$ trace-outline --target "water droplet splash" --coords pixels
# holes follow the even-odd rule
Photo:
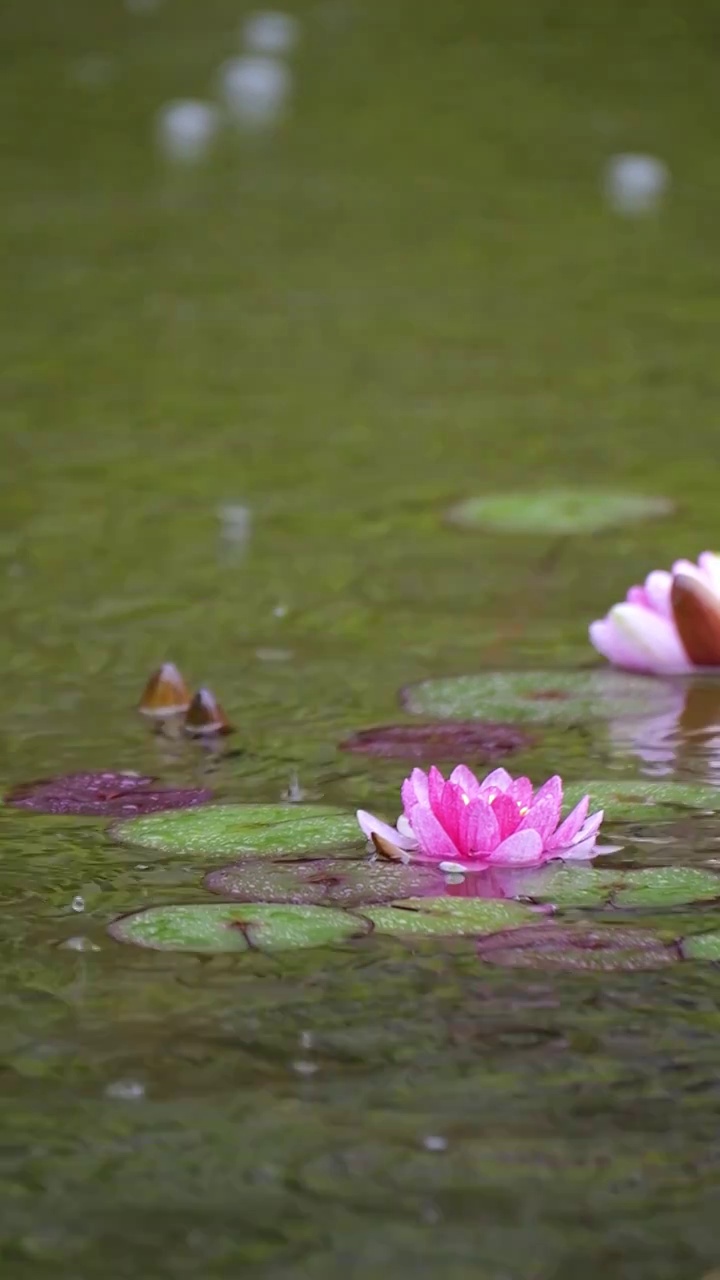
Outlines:
[[[231,117],[237,124],[254,129],[270,127],[278,123],[287,108],[292,89],[292,72],[282,61],[265,56],[246,56],[227,60],[219,69],[217,86],[219,95]]]
[[[280,11],[265,10],[251,13],[242,24],[242,37],[246,50],[252,54],[281,56],[290,54],[298,43],[300,35],[300,23],[293,15]]]
[[[145,1096],[145,1087],[143,1083],[137,1080],[127,1079],[120,1079],[109,1084],[105,1090],[105,1096],[113,1100],[128,1101],[137,1101],[142,1100]]]
[[[610,205],[616,212],[627,215],[640,215],[654,211],[658,206],[668,187],[670,178],[669,170],[664,162],[650,155],[634,154],[620,154],[611,158],[606,167],[604,185],[606,197]]]
[[[219,110],[211,103],[188,99],[169,102],[161,108],[156,117],[156,139],[161,150],[171,161],[187,163],[197,162],[205,158],[216,138],[220,124]]]
[[[84,912],[85,908],[85,899],[79,894],[72,899],[70,906],[72,911],[78,913]]]

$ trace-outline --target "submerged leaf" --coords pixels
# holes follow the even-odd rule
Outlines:
[[[170,810],[186,809],[205,804],[213,797],[210,789],[166,788],[153,786],[156,779],[131,772],[80,772],[21,784],[12,789],[6,797],[6,804],[42,813],[101,817],[132,818],[138,815]]]
[[[356,848],[366,843],[354,815],[333,807],[311,804],[220,804],[182,814],[170,814],[116,824],[110,833],[120,842],[172,853],[210,855],[231,858],[239,855],[300,857],[306,854],[352,846]]]
[[[700,960],[714,962],[720,961],[720,931],[712,931],[683,938],[680,942],[680,949],[683,957],[688,960]]]
[[[708,811],[720,810],[720,787],[709,784],[640,780],[630,781],[591,780],[571,783],[565,790],[566,803],[573,805],[585,794],[590,794],[591,808],[604,808],[606,820],[626,821],[669,820],[674,816],[674,810],[684,807]]]
[[[659,936],[647,930],[577,925],[570,927],[549,923],[495,934],[478,942],[478,954],[484,962],[497,966],[605,972],[627,970],[631,971],[662,968],[677,962],[681,958],[675,947],[665,945]]]
[[[528,908],[518,903],[489,898],[439,897],[417,898],[416,897],[394,902],[391,906],[370,908],[362,913],[373,923],[376,932],[402,936],[430,937],[439,936],[478,936],[505,927],[522,924],[534,918],[534,913]]]
[[[441,872],[431,867],[364,860],[353,861],[328,858],[304,862],[280,863],[267,860],[250,860],[208,873],[204,882],[206,889],[223,896],[245,901],[327,905],[353,907],[363,904],[389,902],[402,896],[443,893],[446,879]]]
[[[402,704],[410,713],[460,721],[484,720],[487,715],[526,724],[550,723],[567,724],[583,723],[589,719],[638,719],[676,711],[677,692],[659,681],[612,670],[601,669],[586,671],[488,671],[468,675],[431,679],[406,687],[401,693]]]
[[[393,758],[436,762],[464,760],[494,761],[534,744],[534,737],[514,725],[485,721],[451,722],[413,725],[385,725],[356,732],[339,744],[341,750],[383,758]]]
[[[464,528],[514,533],[559,535],[590,534],[613,527],[631,524],[671,514],[674,508],[672,501],[666,498],[630,492],[599,489],[564,487],[560,488],[482,495],[459,502],[448,511],[447,518],[451,523]]]
[[[211,954],[252,950],[271,951],[316,947],[343,942],[368,932],[370,926],[363,917],[326,907],[306,906],[278,906],[255,904],[217,904],[213,903],[155,907],[121,917],[110,925],[108,931],[117,941],[157,950],[182,951]]]

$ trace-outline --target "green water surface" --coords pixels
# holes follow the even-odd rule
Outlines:
[[[292,5],[303,26],[292,115],[272,137],[224,138],[208,166],[176,170],[153,147],[153,113],[170,98],[208,95],[218,63],[238,51],[239,0],[168,0],[141,14],[114,0],[6,0],[0,9],[0,114],[6,127],[0,224],[5,247],[0,492],[2,730],[0,784],[78,768],[135,768],[177,783],[209,782],[221,799],[274,802],[297,777],[312,799],[396,815],[404,764],[339,753],[335,743],[354,730],[398,718],[397,689],[412,681],[486,668],[592,664],[585,627],[649,569],[720,543],[717,463],[720,402],[720,152],[718,145],[720,14],[707,0],[598,5],[587,0],[320,0]],[[332,950],[206,959],[132,950],[106,937],[107,921],[141,905],[204,900],[202,862],[110,844],[102,823],[3,811],[0,825],[0,1273],[9,1280],[333,1280],[388,1275],[415,1280],[698,1280],[720,1262],[720,1026],[718,970],[698,963],[645,974],[563,974],[481,967],[470,941],[405,943],[378,936]],[[534,776],[713,779],[720,764],[718,696],[706,690],[649,732],[616,724],[545,728],[518,763]],[[440,519],[447,506],[472,494],[578,483],[619,486],[676,500],[676,517],[576,539],[460,531]],[[132,711],[147,673],[166,657],[217,692],[238,729],[225,758],[153,738]],[[711,864],[719,852],[720,818],[678,813],[676,821],[625,829],[619,862]],[[674,178],[664,209],[647,218],[622,220],[604,207],[600,177],[609,155],[644,150],[664,158]],[[250,539],[228,538],[218,511],[229,503],[251,508]]]

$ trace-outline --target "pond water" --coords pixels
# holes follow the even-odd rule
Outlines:
[[[210,785],[220,800],[275,802],[296,782],[309,799],[395,816],[405,762],[338,751],[339,741],[371,725],[403,720],[397,690],[427,677],[485,670],[593,666],[585,628],[649,569],[716,543],[720,216],[718,10],[704,0],[643,6],[450,0],[326,0],[293,8],[303,25],[289,119],[271,134],[222,138],[208,164],[173,168],[155,154],[153,116],[169,99],[207,96],[217,66],[239,52],[237,0],[164,0],[156,5],[6,0],[0,19],[7,56],[0,105],[9,134],[0,220],[7,248],[0,487],[4,786],[75,769],[136,769],[177,785]],[[380,935],[329,949],[202,958],[132,949],[106,935],[116,915],[149,904],[206,901],[207,861],[112,844],[101,820],[39,816],[6,808],[0,815],[0,1260],[8,1280],[256,1277],[319,1280],[392,1273],[441,1280],[571,1280],[698,1280],[719,1264],[718,970],[691,962],[649,972],[568,973],[484,965],[472,940],[404,942]],[[680,698],[650,734],[618,720],[544,726],[509,766],[534,777],[715,780],[720,763],[720,708],[709,690]],[[676,516],[576,537],[468,531],[442,522],[443,511],[468,496],[562,484],[609,485],[675,500]],[[154,737],[132,710],[149,671],[166,657],[217,692],[237,729],[224,756]],[[622,849],[603,866],[712,865],[720,855],[720,817],[678,810],[660,821],[607,827]],[[627,220],[605,208],[600,181],[609,156],[633,150],[661,156],[673,178],[663,210]],[[699,905],[682,911],[682,929],[718,917]]]

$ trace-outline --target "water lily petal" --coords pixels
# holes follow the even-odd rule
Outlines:
[[[506,793],[516,804],[519,809],[524,809],[529,808],[532,802],[534,791],[532,783],[530,779],[524,776],[521,776],[513,780]]]
[[[445,780],[441,771],[432,765],[428,773],[428,789],[429,807],[433,812],[438,813],[442,804],[443,793],[445,784]]]
[[[518,804],[508,793],[500,792],[491,803],[491,807],[497,822],[499,830],[499,841],[504,840],[518,828],[522,816]],[[532,790],[530,786],[530,800],[532,797]]]
[[[690,660],[698,666],[720,666],[720,600],[706,582],[684,573],[674,576],[671,594],[672,609],[678,632]]]
[[[456,847],[460,848],[460,826],[469,803],[460,787],[449,781],[444,784],[440,804],[433,809],[436,816],[449,835]]]
[[[589,805],[589,795],[585,795],[546,842],[546,849],[553,850],[568,847],[579,834],[587,816]]]
[[[480,796],[464,806],[459,832],[458,846],[463,856],[488,852],[496,848],[501,839],[500,829],[494,809]]]
[[[559,811],[559,806],[556,798],[551,795],[547,794],[534,802],[517,828],[518,832],[533,830],[537,832],[541,839],[544,846],[557,826]]]
[[[459,859],[459,851],[435,815],[431,810],[418,805],[410,812],[409,819],[420,849],[426,856],[433,858]]]
[[[609,616],[604,619],[597,620],[589,625],[589,638],[591,643],[598,652],[615,666],[628,670],[645,672],[650,669],[646,653],[621,633],[614,620]]]
[[[487,775],[480,785],[480,792],[484,791],[490,788],[494,788],[505,793],[513,781],[511,776],[504,768],[498,768]]]
[[[414,839],[411,826],[404,814],[401,814],[396,823],[397,830],[400,835]]]
[[[460,765],[454,768],[450,776],[450,781],[458,786],[471,798],[480,793],[480,782],[472,771],[466,765]]]
[[[494,866],[500,865],[513,866],[533,866],[541,864],[543,851],[543,841],[538,832],[532,829],[517,831],[500,844],[487,860]]]
[[[402,800],[406,814],[417,803],[429,806],[428,781],[427,773],[419,768],[414,768],[409,776],[402,785]]]
[[[665,618],[671,618],[671,608],[670,595],[672,584],[672,576],[669,572],[661,570],[651,571],[645,582],[645,592],[649,607]]]
[[[408,838],[382,820],[366,811],[358,810],[356,816],[361,829],[370,842],[374,833],[383,839],[404,849],[410,850],[417,847],[417,842],[413,837]]]
[[[647,609],[627,603],[614,606],[608,616],[629,649],[643,658],[646,670],[666,673],[684,671],[689,668],[688,658],[677,631],[672,622]]]
[[[711,587],[720,596],[720,556],[712,552],[703,552],[699,557],[698,564],[708,579]]]

